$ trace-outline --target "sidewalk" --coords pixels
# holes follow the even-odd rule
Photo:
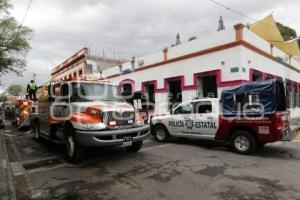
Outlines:
[[[300,118],[295,118],[291,119],[291,124],[290,126],[292,131],[299,132],[300,132]],[[299,142],[300,142],[300,134],[292,141]]]
[[[0,198],[1,200],[12,199],[16,199],[15,194],[15,192],[13,184],[13,179],[11,170],[9,166],[9,162],[8,157],[6,145],[4,134],[4,130],[0,130]]]

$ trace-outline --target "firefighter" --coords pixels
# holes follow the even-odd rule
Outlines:
[[[36,95],[37,87],[35,83],[34,84],[34,80],[31,80],[29,84],[27,86],[27,91],[29,95],[30,100],[35,101],[37,101]]]

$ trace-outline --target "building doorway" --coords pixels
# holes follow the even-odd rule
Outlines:
[[[252,78],[251,76],[252,81],[258,81],[263,79],[263,76],[261,72],[254,70],[252,74]]]
[[[153,110],[154,110],[155,106],[155,87],[153,83],[148,83],[144,85],[144,93],[146,101],[146,105],[143,106],[144,109]]]
[[[170,110],[177,105],[182,102],[182,91],[181,80],[169,80],[168,83],[169,92],[168,101],[169,99],[168,106],[169,110]]]
[[[217,90],[217,79],[216,75],[210,75],[206,76],[201,76],[198,80],[198,95],[196,95],[200,98],[209,97],[216,98],[218,97]]]

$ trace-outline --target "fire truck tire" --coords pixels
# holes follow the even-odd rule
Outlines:
[[[5,127],[3,120],[0,118],[0,129],[4,129]]]
[[[84,147],[79,144],[73,134],[69,134],[67,137],[66,143],[67,159],[69,161],[75,164],[77,164],[81,162],[84,158],[85,151]]]
[[[160,142],[167,142],[170,136],[168,130],[162,125],[158,125],[154,127],[153,134],[156,140]]]
[[[38,120],[36,120],[32,123],[34,124],[33,127],[34,137],[37,142],[41,142],[41,137],[39,136],[40,130],[40,125]]]
[[[235,151],[237,153],[246,155],[251,154],[257,149],[257,142],[255,138],[250,133],[246,131],[241,130],[239,131],[235,131],[232,136],[230,142],[231,145],[230,145],[234,152]]]
[[[133,144],[131,146],[125,147],[125,150],[128,152],[138,152],[141,148],[143,144],[143,141],[136,141],[138,142],[133,142]]]

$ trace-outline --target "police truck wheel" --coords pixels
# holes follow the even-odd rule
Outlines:
[[[264,147],[266,144],[267,143],[263,143],[261,142],[257,144],[257,147],[260,148]]]
[[[234,132],[231,138],[231,148],[236,152],[240,154],[245,154],[245,155],[253,153],[257,148],[257,142],[255,139],[249,132],[245,131],[238,131]]]
[[[143,144],[143,141],[138,141],[136,142],[132,142],[134,143],[130,146],[125,147],[125,150],[128,152],[138,152],[141,148]]]
[[[67,157],[68,161],[69,161],[75,164],[79,163],[83,160],[84,156],[84,147],[81,146],[76,140],[76,139],[73,134],[71,134],[67,136],[66,145]]]
[[[156,140],[160,142],[167,142],[167,140],[168,140],[170,136],[168,132],[164,126],[160,125],[159,125],[155,127],[153,131],[155,133],[153,134]]]

